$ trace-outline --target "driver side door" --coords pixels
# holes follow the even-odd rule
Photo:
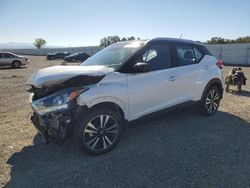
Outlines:
[[[128,73],[127,76],[128,91],[129,103],[130,119],[132,120],[159,110],[160,110],[178,103],[178,71],[176,67],[173,67],[171,51],[170,45],[152,45],[147,47],[147,49],[143,53],[139,55],[135,63],[140,62],[148,63],[150,66],[150,71],[142,73]]]

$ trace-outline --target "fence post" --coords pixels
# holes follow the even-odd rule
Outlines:
[[[222,49],[223,47],[221,45],[220,51],[219,58],[222,59]]]
[[[248,47],[247,50],[247,54],[246,65],[248,65],[249,58],[250,54],[250,47]],[[249,64],[250,64],[250,63],[249,62]]]

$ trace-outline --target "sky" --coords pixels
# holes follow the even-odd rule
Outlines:
[[[99,45],[100,39],[106,36],[115,35],[122,37],[136,36],[144,39],[148,39],[156,37],[170,37],[179,38],[182,33],[182,38],[194,40],[205,41],[215,36],[232,39],[242,36],[250,36],[250,0],[0,0],[0,43],[13,42],[33,42],[35,38],[44,38],[48,45],[67,46],[84,46]]]

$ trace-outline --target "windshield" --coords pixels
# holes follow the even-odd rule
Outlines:
[[[132,41],[128,42],[123,42],[114,44],[107,47],[97,53],[89,58],[81,64],[80,63],[81,66],[98,65],[102,65],[116,69],[132,56],[135,52],[139,50],[144,44],[142,41],[136,41],[130,42]]]

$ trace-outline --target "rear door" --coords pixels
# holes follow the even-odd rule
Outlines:
[[[131,120],[138,118],[142,116],[162,109],[173,105],[178,103],[178,72],[176,68],[172,66],[171,48],[170,45],[152,45],[148,47],[141,53],[135,63],[138,62],[145,62],[150,64],[150,71],[143,73],[131,73],[127,74],[128,91],[129,101],[129,107]]]
[[[14,60],[14,55],[7,53],[1,53],[0,61],[1,65],[6,66],[7,66],[11,65],[13,60]]]
[[[180,102],[192,101],[194,100],[195,101],[199,100],[198,96],[200,96],[200,89],[204,84],[202,79],[206,73],[206,67],[207,66],[202,63],[202,59],[204,56],[203,52],[198,48],[198,47],[187,44],[180,44],[182,45],[177,45],[175,46],[177,57],[179,73],[179,80],[180,90],[179,88],[180,99],[179,97]]]

